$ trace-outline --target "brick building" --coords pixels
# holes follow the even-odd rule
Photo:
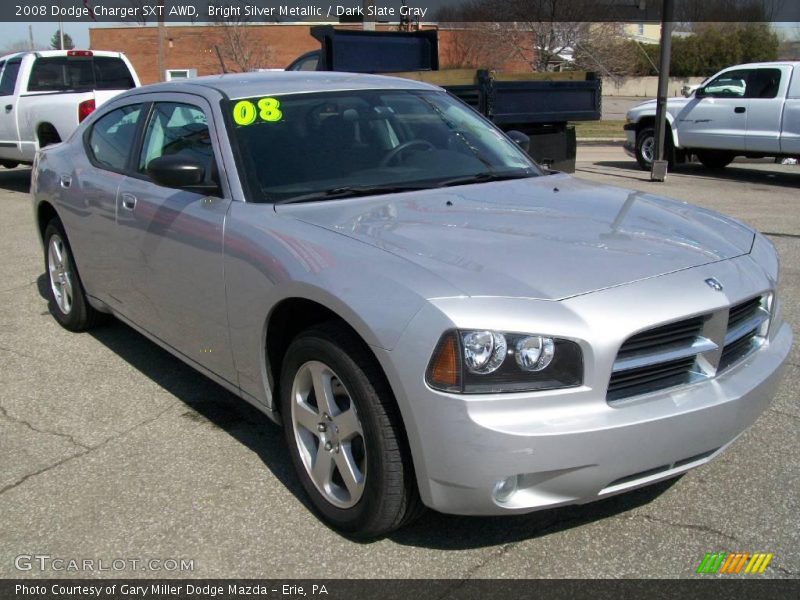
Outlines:
[[[187,71],[198,76],[252,70],[258,68],[284,68],[299,55],[319,47],[319,43],[309,34],[310,24],[271,24],[233,27],[209,25],[181,26],[165,26],[163,34],[163,68],[174,76]],[[440,68],[468,67],[473,68],[489,68],[507,71],[530,71],[529,52],[509,45],[501,35],[490,35],[484,32],[462,29],[439,29]],[[90,28],[90,48],[98,50],[122,51],[131,60],[143,84],[159,81],[159,32],[157,27],[130,26]]]

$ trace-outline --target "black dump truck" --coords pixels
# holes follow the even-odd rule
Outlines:
[[[437,29],[411,32],[340,29],[330,26],[316,26],[311,28],[311,35],[320,42],[320,48],[300,56],[286,68],[292,71],[341,71],[359,73],[377,73],[409,78],[440,86],[472,107],[506,132],[519,131],[530,137],[529,153],[535,160],[555,170],[573,172],[575,168],[576,144],[575,131],[569,122],[599,120],[601,116],[601,80],[592,72],[536,73],[507,73],[485,70],[459,69],[439,70]]]

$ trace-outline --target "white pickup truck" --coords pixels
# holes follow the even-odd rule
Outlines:
[[[138,78],[128,59],[122,53],[84,50],[55,50],[18,53],[0,57],[0,165],[11,169],[21,163],[32,163],[37,149],[64,140],[71,135],[81,121],[100,105],[123,91],[140,85]]]
[[[737,155],[754,158],[771,157],[800,157],[800,62],[772,62],[739,65],[728,68],[710,78],[685,98],[669,98],[667,106],[668,134],[666,138],[665,154],[670,163],[685,162],[695,155],[704,166],[714,169],[725,168]],[[633,107],[627,114],[625,150],[646,170],[650,170],[655,148],[654,137],[656,101],[652,100]]]

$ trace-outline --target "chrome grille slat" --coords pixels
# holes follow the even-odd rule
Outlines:
[[[666,345],[660,349],[647,352],[630,353],[626,352],[622,358],[618,357],[614,364],[613,369],[615,373],[623,371],[657,364],[688,357],[693,357],[701,353],[717,349],[718,345],[705,337],[695,337],[688,343]]]
[[[735,342],[745,336],[752,333],[756,330],[769,319],[769,313],[764,309],[759,306],[754,314],[748,318],[744,319],[739,319],[737,323],[731,326],[730,322],[725,338],[724,344],[727,346]]]

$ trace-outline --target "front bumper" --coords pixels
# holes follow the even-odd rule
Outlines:
[[[626,153],[631,157],[635,158],[636,134],[637,136],[636,128],[636,124],[632,123],[627,123],[623,128],[625,132],[626,138],[623,147]]]
[[[608,370],[616,352],[591,341],[584,349],[585,379],[582,387],[549,392],[478,395],[446,394],[429,389],[419,378],[401,377],[400,373],[422,372],[432,349],[420,331],[438,331],[436,310],[422,310],[393,351],[376,351],[397,394],[406,425],[421,495],[425,504],[441,512],[477,515],[520,513],[564,505],[585,503],[666,479],[708,462],[748,428],[767,407],[775,391],[792,344],[791,329],[778,321],[767,342],[742,362],[710,380],[653,393],[623,406],[611,406],[605,399]],[[597,314],[607,314],[606,326],[618,328],[628,320],[634,331],[640,327],[639,318],[669,320],[668,310],[682,311],[692,292],[680,283],[691,274],[691,279],[706,275],[704,267],[561,302],[548,302],[556,310],[563,304],[596,305]],[[485,303],[478,311],[485,328],[521,331],[515,315],[531,315],[532,301],[483,299],[498,305],[499,317],[490,317]],[[625,296],[637,304],[639,296],[648,296],[655,287],[663,292],[644,318],[624,309]],[[493,493],[499,482],[515,477],[517,491],[503,502]],[[583,334],[587,338],[603,333],[587,308]],[[455,325],[466,329],[478,326],[471,316],[456,316]],[[607,310],[615,304],[622,315],[613,317]],[[743,265],[749,256],[728,262]],[[542,331],[536,323],[523,331]],[[659,279],[672,280],[665,288]],[[515,309],[514,302],[530,304]],[[534,312],[547,312],[547,305]],[[593,301],[595,295],[606,300]]]

